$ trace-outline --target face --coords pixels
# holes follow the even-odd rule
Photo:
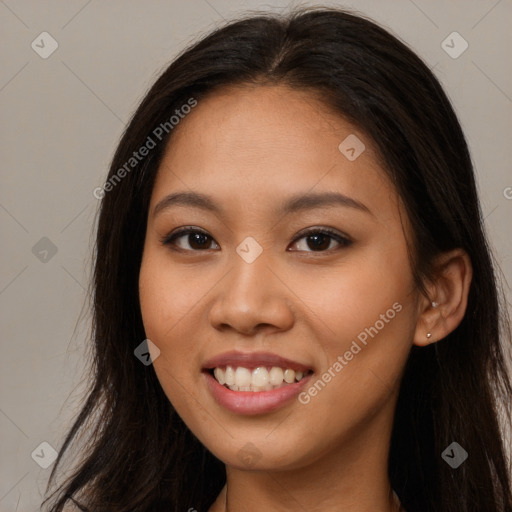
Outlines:
[[[196,108],[176,127],[157,175],[150,204],[139,286],[141,309],[146,335],[161,350],[153,364],[162,388],[185,423],[208,449],[227,464],[239,468],[280,469],[305,467],[330,453],[382,441],[389,433],[402,371],[410,349],[417,318],[418,294],[414,287],[406,242],[410,230],[403,208],[367,137],[309,95],[280,86],[226,89],[199,102]]]

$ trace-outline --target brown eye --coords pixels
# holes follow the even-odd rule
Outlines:
[[[181,230],[166,237],[162,240],[162,244],[167,245],[174,246],[181,250],[198,251],[211,249],[212,241],[218,247],[211,236],[204,232],[196,229],[187,228]]]
[[[302,249],[297,249],[301,251],[314,252],[325,252],[335,248],[336,243],[342,247],[346,247],[350,245],[352,241],[338,233],[324,228],[325,229],[315,229],[305,233],[295,240],[294,244],[297,244],[299,240],[305,239],[306,241]],[[332,246],[334,241],[334,247]]]
[[[189,227],[187,227],[167,236],[162,239],[162,244],[170,246],[178,250],[195,252],[213,249],[218,250],[220,248],[213,238],[204,231]],[[351,240],[337,232],[324,228],[322,229],[315,229],[304,233],[294,241],[294,245],[300,245],[299,241],[304,239],[302,247],[294,250],[309,252],[325,252],[336,249],[336,243],[340,247],[348,247],[352,242]],[[216,247],[211,247],[213,243]]]

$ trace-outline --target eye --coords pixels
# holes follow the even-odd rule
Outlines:
[[[162,238],[161,243],[164,245],[177,246],[178,250],[198,251],[203,250],[209,250],[212,242],[216,244],[216,248],[220,248],[214,241],[212,237],[203,231],[193,227],[188,226]]]
[[[313,228],[306,232],[303,232],[301,236],[295,239],[294,243],[297,244],[297,242],[305,238],[306,242],[302,244],[302,251],[306,250],[306,252],[324,252],[332,250],[332,241],[336,242],[340,247],[347,247],[352,244],[352,241],[342,234],[327,228]],[[310,251],[304,249],[304,246],[309,247]]]
[[[161,243],[165,245],[185,251],[202,251],[212,249],[211,244],[215,245],[214,250],[221,249],[213,238],[205,232],[192,226],[187,226],[162,238]],[[340,233],[327,228],[314,228],[304,232],[292,242],[300,246],[299,240],[305,239],[306,241],[301,248],[295,250],[310,252],[326,252],[333,249],[332,245],[333,241],[342,247],[347,247],[352,244],[352,241]]]

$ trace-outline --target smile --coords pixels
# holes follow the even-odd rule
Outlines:
[[[208,361],[203,368],[203,373],[208,388],[214,398],[222,407],[238,414],[250,415],[261,414],[271,412],[287,404],[300,393],[313,374],[313,370],[306,365],[270,353],[249,353],[231,352],[216,357]]]

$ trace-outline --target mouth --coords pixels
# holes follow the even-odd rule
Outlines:
[[[251,415],[267,413],[283,406],[297,396],[310,379],[314,372],[313,368],[307,365],[269,353],[249,353],[232,352],[215,357],[204,364],[202,372],[205,376],[207,385],[213,396],[220,405],[234,413]]]

